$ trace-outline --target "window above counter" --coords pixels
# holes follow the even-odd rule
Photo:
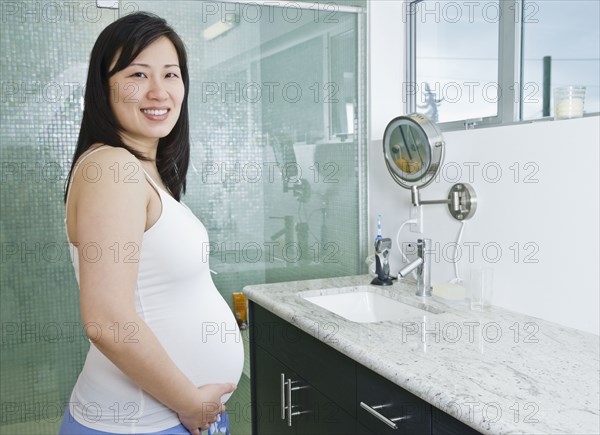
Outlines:
[[[584,115],[597,115],[600,110],[600,2],[587,0],[557,1],[502,0],[456,1],[417,0],[407,3],[403,12],[407,30],[406,73],[403,100],[407,113],[423,113],[439,123],[442,130],[446,131],[553,119],[554,112],[553,90],[569,85],[585,87]]]

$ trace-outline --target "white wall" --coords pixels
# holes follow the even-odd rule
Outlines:
[[[446,197],[451,186],[457,182],[470,182],[475,189],[479,200],[477,213],[465,226],[459,272],[466,279],[471,268],[486,265],[494,268],[494,305],[598,334],[600,329],[599,266],[599,211],[600,117],[590,117],[581,119],[545,122],[445,133],[446,155],[442,172],[436,181],[422,191],[422,199],[441,199]],[[391,269],[394,274],[402,263],[395,239],[399,226],[409,216],[410,192],[395,183],[385,167],[381,139],[387,123],[403,112],[401,87],[404,75],[403,54],[402,2],[369,1],[370,41],[370,80],[369,219],[371,244],[376,233],[377,214],[381,212],[384,236],[394,238],[394,247],[391,258]],[[453,279],[452,247],[461,223],[452,218],[445,205],[425,205],[424,210],[424,234],[440,247],[432,269],[433,283]],[[420,235],[405,228],[400,236],[400,242],[415,241]]]

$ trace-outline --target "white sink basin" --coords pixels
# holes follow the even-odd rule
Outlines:
[[[372,291],[370,286],[361,286],[355,291],[321,295],[307,296],[299,295],[306,300],[338,315],[352,321],[360,323],[369,323],[390,320],[397,320],[421,318],[425,316],[442,313],[442,311],[430,306],[423,306],[419,308],[382,295]]]

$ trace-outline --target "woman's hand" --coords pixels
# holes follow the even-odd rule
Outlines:
[[[211,424],[217,421],[217,415],[225,412],[225,406],[221,402],[221,397],[226,394],[235,391],[237,385],[228,383],[226,384],[209,384],[198,388],[197,400],[194,401],[187,410],[177,413],[182,424],[190,431],[191,435],[201,435],[199,430],[205,430],[209,428]]]

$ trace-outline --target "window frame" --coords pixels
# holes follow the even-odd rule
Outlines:
[[[453,131],[466,129],[549,121],[554,119],[553,116],[527,120],[523,120],[523,103],[522,99],[524,82],[523,59],[524,54],[523,39],[525,9],[526,5],[524,0],[515,0],[511,1],[499,0],[501,15],[499,19],[498,58],[498,85],[501,92],[497,102],[497,116],[461,120],[439,123],[441,131]],[[416,48],[417,5],[425,0],[410,0],[406,9],[406,64],[404,94],[404,100],[406,113],[416,113],[416,92],[409,92],[409,89],[414,89],[416,84]],[[599,115],[597,113],[585,113],[583,117]]]

